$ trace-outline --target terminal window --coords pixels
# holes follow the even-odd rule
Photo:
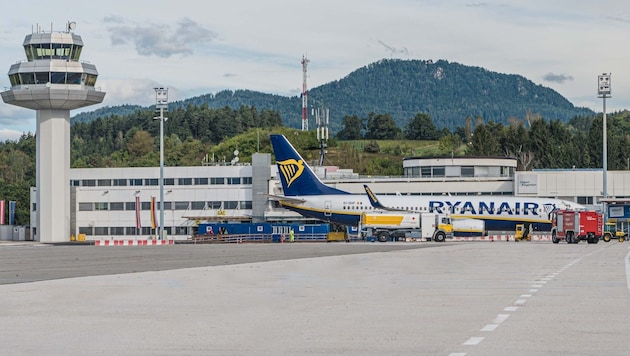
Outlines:
[[[96,186],[96,180],[92,179],[87,179],[89,180],[83,180],[82,182],[82,186]]]
[[[228,179],[228,185],[236,185],[241,184],[241,178],[239,177],[231,177],[226,179]]]
[[[206,206],[206,202],[204,201],[193,201],[191,207],[192,205],[192,210],[202,210]]]
[[[209,179],[207,178],[195,178],[194,180],[194,184],[197,185],[208,185]]]
[[[593,204],[593,197],[591,196],[578,196],[577,199],[577,203],[580,204]]]
[[[443,166],[437,166],[433,167],[433,177],[445,177],[445,167]]]
[[[225,178],[221,177],[213,177],[215,178],[210,178],[210,184],[213,185],[221,185],[225,184]]]
[[[224,201],[223,208],[226,209],[237,209],[239,205],[238,203],[240,202],[236,201]]]
[[[461,176],[464,177],[474,177],[474,167],[472,166],[462,166],[461,169]]]
[[[178,178],[178,185],[192,185],[192,178]]]

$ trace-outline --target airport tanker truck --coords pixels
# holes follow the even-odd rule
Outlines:
[[[381,242],[403,238],[413,238],[417,239],[422,238],[439,242],[443,242],[447,238],[453,238],[453,225],[450,217],[444,215],[433,213],[409,212],[384,212],[382,213],[363,213],[361,217],[361,226],[367,230],[368,236],[375,236]]]
[[[604,224],[603,214],[596,211],[581,211],[559,210],[552,217],[552,242],[557,243],[564,239],[569,243],[573,243],[577,244],[580,240],[585,240],[589,243],[598,243],[600,238],[603,236]]]

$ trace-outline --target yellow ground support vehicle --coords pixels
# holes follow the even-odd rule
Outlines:
[[[453,224],[450,217],[441,215],[436,213],[420,212],[389,212],[385,213],[362,213],[361,220],[362,227],[368,230],[368,235],[377,238],[379,242],[386,242],[386,241],[411,238],[431,240],[437,242],[444,242],[446,238],[453,238]]]
[[[605,242],[609,242],[610,240],[614,238],[619,240],[619,242],[624,242],[626,237],[626,233],[621,229],[618,229],[617,224],[613,222],[607,222],[606,224],[605,222],[604,230],[603,239]]]
[[[531,241],[531,233],[529,230],[525,231],[525,228],[523,224],[517,224],[515,233],[514,237],[515,241],[519,241],[524,239],[528,241]]]

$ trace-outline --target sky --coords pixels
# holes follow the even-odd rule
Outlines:
[[[610,72],[612,96],[606,100],[606,112],[630,109],[630,2],[618,0],[552,0],[459,1],[455,0],[236,0],[180,1],[110,0],[106,2],[23,0],[12,2],[10,14],[6,12],[0,24],[0,91],[9,90],[10,84],[7,74],[11,64],[26,60],[22,44],[25,36],[37,31],[65,31],[67,22],[76,22],[75,33],[82,37],[84,44],[81,59],[95,65],[99,73],[96,87],[106,92],[104,103],[71,111],[71,115],[105,106],[129,104],[147,106],[155,103],[155,87],[169,87],[169,102],[228,89],[245,89],[287,96],[298,96],[302,90],[302,56],[309,58],[307,84],[310,89],[343,78],[355,70],[385,58],[435,60],[442,59],[501,73],[522,75],[533,82],[555,90],[575,105],[603,112],[603,100],[597,97],[597,76]],[[0,141],[13,140],[26,132],[36,133],[35,112],[0,102]]]

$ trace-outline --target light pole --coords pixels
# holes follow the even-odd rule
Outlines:
[[[160,120],[160,176],[159,180],[160,194],[160,201],[159,208],[160,212],[159,229],[159,235],[158,239],[164,239],[164,148],[163,150],[164,142],[164,123],[168,118],[164,118],[164,109],[168,110],[168,88],[154,88],[156,93],[156,109],[159,109],[160,117],[154,117],[154,119]]]
[[[606,98],[611,96],[611,73],[604,73],[598,76],[598,97],[603,98],[603,118],[602,122],[603,130],[603,190],[602,194],[604,199],[608,198],[607,197],[607,134],[606,111]]]

